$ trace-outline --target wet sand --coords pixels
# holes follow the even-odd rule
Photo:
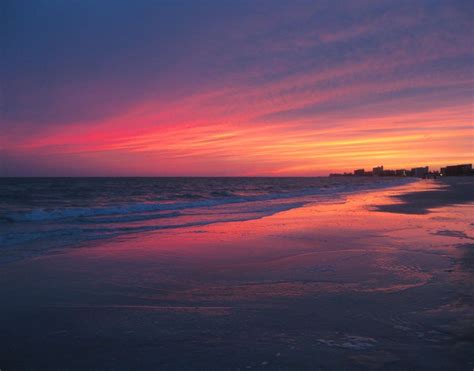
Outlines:
[[[303,369],[473,370],[474,365],[473,296],[474,206],[468,183],[473,178],[454,178],[441,181],[423,181],[395,188],[348,195],[345,200],[308,205],[257,220],[216,224],[204,227],[132,235],[0,266],[0,346],[0,366],[1,370],[34,369],[62,370],[91,369],[237,370],[258,369],[296,370]]]

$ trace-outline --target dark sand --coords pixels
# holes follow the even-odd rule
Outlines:
[[[429,213],[430,209],[472,202],[474,202],[474,178],[468,177],[447,177],[437,180],[439,188],[422,192],[409,192],[393,197],[401,203],[381,205],[377,208],[382,211],[403,213],[424,214]]]
[[[305,206],[258,220],[129,236],[0,266],[0,370],[153,370],[245,370],[250,369],[307,370],[472,370],[474,366],[473,259],[474,237],[472,192],[465,183],[472,179],[454,178],[442,182],[424,181],[397,188],[348,196],[346,201]]]

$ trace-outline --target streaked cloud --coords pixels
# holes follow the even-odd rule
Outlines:
[[[473,48],[472,4],[466,1],[405,1],[286,2],[219,2],[207,1],[176,3],[168,1],[108,2],[8,2],[4,32],[8,55],[1,71],[6,85],[1,126],[3,133],[1,171],[7,175],[302,175],[314,175],[383,163],[395,167],[428,164],[435,167],[449,163],[473,161]]]

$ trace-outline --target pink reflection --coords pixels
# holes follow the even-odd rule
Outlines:
[[[472,226],[466,221],[465,213],[474,211],[473,205],[440,208],[422,216],[375,211],[373,206],[397,202],[391,196],[408,191],[423,191],[437,189],[441,186],[433,181],[421,181],[414,184],[386,190],[361,193],[330,202],[315,202],[261,219],[173,229],[145,234],[130,235],[58,255],[40,258],[35,261],[34,269],[65,279],[73,277],[88,291],[120,295],[126,301],[120,305],[131,305],[127,301],[146,300],[153,306],[200,306],[204,303],[214,307],[227,307],[239,302],[265,304],[267,300],[329,293],[396,292],[423,286],[434,280],[458,280],[466,273],[462,264],[453,266],[452,256],[462,260],[464,252],[459,246],[471,241],[459,235],[436,233],[445,230],[461,231],[469,238],[473,238]],[[193,215],[187,215],[188,221],[192,221]]]

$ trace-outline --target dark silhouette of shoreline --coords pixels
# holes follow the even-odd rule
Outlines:
[[[393,197],[402,203],[384,205],[380,205],[375,208],[379,211],[409,214],[428,214],[430,209],[472,202],[474,202],[474,178],[468,177],[442,177],[435,181],[443,185],[441,189],[418,192],[411,192],[395,196]]]
[[[458,165],[452,165],[441,168],[440,171],[430,171],[428,166],[411,168],[410,170],[406,169],[395,169],[397,170],[384,169],[383,165],[378,166],[373,168],[372,171],[366,171],[362,168],[349,173],[346,172],[342,173],[331,173],[329,177],[350,176],[364,177],[381,176],[406,177],[414,177],[428,179],[435,179],[442,176],[474,176],[474,171],[471,164],[462,164]]]

